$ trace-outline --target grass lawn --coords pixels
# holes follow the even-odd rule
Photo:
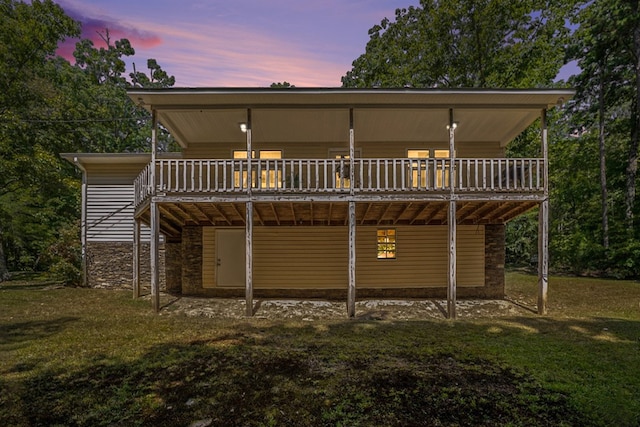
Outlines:
[[[71,426],[127,425],[226,426],[395,426],[428,425],[461,426],[640,425],[640,283],[579,278],[551,277],[549,291],[549,315],[456,320],[434,319],[415,321],[340,320],[311,322],[261,319],[227,320],[153,314],[148,301],[131,299],[131,292],[52,287],[42,280],[19,280],[0,284],[0,426],[60,425]],[[533,305],[536,293],[536,277],[509,272],[507,294],[511,300]]]

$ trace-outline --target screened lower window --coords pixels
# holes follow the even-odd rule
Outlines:
[[[396,259],[396,229],[377,229],[377,259]]]

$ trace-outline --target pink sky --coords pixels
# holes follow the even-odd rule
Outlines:
[[[396,8],[418,6],[418,0],[194,0],[57,0],[66,13],[83,24],[83,37],[92,39],[97,44],[99,40],[97,32],[108,28],[112,39],[128,38],[137,52],[135,57],[128,60],[129,68],[134,61],[138,70],[146,69],[146,59],[155,58],[165,71],[176,77],[176,87],[226,87],[230,86],[263,87],[275,82],[287,81],[299,87],[341,87],[340,78],[351,69],[351,62],[362,54],[369,39],[368,30],[386,17],[394,18]],[[71,59],[75,40],[69,42],[58,52]]]

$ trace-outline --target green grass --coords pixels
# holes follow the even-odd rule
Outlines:
[[[640,283],[564,277],[551,277],[549,293],[549,315],[491,319],[400,321],[272,321],[254,318],[240,321],[153,314],[147,300],[132,301],[130,292],[50,287],[48,283],[34,279],[0,284],[0,426],[43,425],[189,425],[197,420],[213,426],[252,425],[350,426],[471,425],[504,426],[593,425],[639,426],[640,422]],[[517,273],[508,273],[508,297],[529,306],[535,302],[537,278]]]

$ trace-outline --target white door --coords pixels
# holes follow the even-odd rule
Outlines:
[[[246,258],[245,241],[245,229],[218,229],[216,232],[216,282],[217,286],[226,287],[245,287],[246,267],[245,262]]]

